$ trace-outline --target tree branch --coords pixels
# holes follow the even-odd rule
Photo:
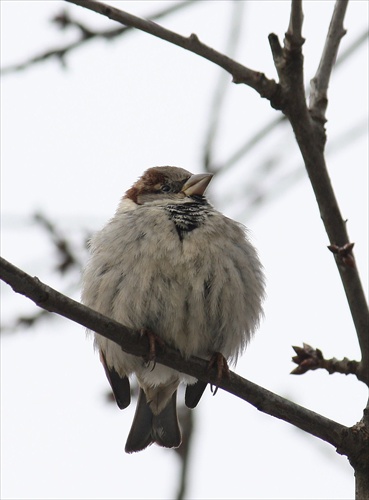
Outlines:
[[[137,356],[146,356],[149,347],[147,338],[71,299],[44,284],[38,278],[34,278],[0,257],[0,278],[11,286],[15,292],[22,294],[34,301],[38,306],[50,312],[54,312],[100,334],[121,346],[123,350]],[[338,453],[350,456],[351,452],[351,440],[350,429],[338,423],[300,406],[261,387],[239,376],[231,371],[229,377],[222,377],[219,387],[251,404],[263,412],[292,424],[305,431],[331,444],[337,448]],[[207,361],[196,357],[186,360],[174,349],[167,346],[163,351],[159,345],[156,358],[158,362],[207,382],[214,383],[217,373],[209,373]]]
[[[227,89],[229,89],[227,74],[221,71],[211,100],[209,111],[208,128],[205,136],[205,140],[203,158],[203,162],[204,170],[209,172],[214,173],[213,156],[214,143],[218,132],[222,108],[224,103]],[[233,0],[231,7],[232,9],[232,17],[229,26],[228,39],[226,47],[226,53],[233,57],[240,39],[243,15],[244,3],[237,0]]]
[[[51,220],[41,213],[36,213],[34,216],[34,220],[44,227],[51,237],[57,251],[58,261],[59,261],[56,268],[61,274],[67,273],[71,268],[76,267],[81,270],[82,265],[72,248],[71,242],[66,238]]]
[[[297,35],[296,44],[293,38],[288,38],[286,33],[285,46],[281,47],[276,35],[270,35],[269,39],[276,68],[280,79],[282,110],[288,118],[294,131],[316,198],[324,225],[332,248],[336,248],[335,258],[355,326],[361,350],[362,359],[358,368],[358,377],[369,385],[369,310],[352,251],[352,244],[349,240],[346,228],[346,224],[342,217],[328,173],[324,156],[324,149],[326,137],[323,123],[319,120],[314,120],[307,107],[303,82],[303,72],[302,39]],[[291,18],[303,19],[293,11],[300,2],[292,1],[292,7]],[[347,249],[351,250],[343,260],[342,255]],[[297,21],[290,21],[290,25],[296,25]],[[338,5],[342,0],[337,0]]]
[[[344,375],[353,374],[360,380],[362,374],[358,373],[359,362],[354,360],[350,360],[346,357],[341,360],[335,359],[337,358],[325,359],[321,350],[313,348],[313,347],[303,342],[303,347],[293,346],[296,356],[292,356],[292,361],[298,365],[291,373],[292,374],[301,375],[311,370],[322,369],[326,369],[329,374],[337,373],[346,374]]]
[[[105,4],[96,0],[65,0],[65,1],[81,6],[105,16],[113,20],[140,30],[183,48],[204,58],[223,68],[232,75],[234,83],[243,83],[249,86],[258,92],[260,96],[269,99],[274,107],[279,108],[279,87],[274,80],[269,79],[262,73],[250,69],[244,66],[223,54],[202,43],[195,34],[185,37],[167,29],[151,21],[146,20]]]
[[[348,3],[348,0],[337,0],[335,6],[322,55],[317,72],[311,82],[310,105],[311,116],[316,120],[322,121],[323,125],[326,121],[325,113],[328,103],[327,93],[330,77],[336,60],[340,42],[342,37],[347,33],[343,26],[343,22]]]
[[[94,0],[65,0],[105,15],[114,20],[141,30],[189,50],[217,64],[233,75],[233,80],[238,83],[245,83],[256,90],[264,97],[269,98],[275,107],[280,107],[291,123],[310,178],[321,214],[331,245],[338,248],[346,248],[350,245],[344,221],[341,215],[328,174],[323,153],[325,141],[325,132],[320,121],[313,120],[307,109],[303,84],[303,60],[301,48],[304,40],[301,35],[302,22],[303,18],[301,4],[301,0],[293,0],[289,26],[285,39],[285,46],[282,48],[276,35],[270,35],[269,39],[275,64],[280,80],[280,85],[266,78],[264,74],[253,71],[201,43],[195,34],[187,38],[160,26]],[[358,336],[362,357],[358,370],[362,379],[369,383],[369,312],[359,275],[355,265],[353,253],[349,259],[352,265],[348,266],[337,253],[336,260]],[[330,26],[337,26],[338,20],[342,21],[345,9],[337,7],[334,16],[336,20]],[[327,54],[333,54],[330,49]],[[336,38],[336,44],[340,41]]]
[[[231,167],[248,153],[272,132],[282,123],[287,121],[287,117],[284,115],[280,115],[275,118],[265,125],[264,125],[250,138],[224,161],[220,164],[214,164],[211,170],[216,172],[223,171]],[[335,65],[335,69],[336,69],[348,60],[352,55],[361,45],[367,41],[369,32],[366,28],[365,30],[356,37],[351,43],[337,58]],[[339,144],[341,145],[342,141],[340,140]],[[363,129],[362,125],[359,126]]]
[[[352,251],[346,253],[347,249],[353,249],[349,239],[346,227],[346,223],[343,219],[333,190],[327,169],[323,152],[317,143],[315,127],[307,117],[301,119],[297,116],[292,116],[290,120],[295,133],[316,198],[324,225],[331,244],[330,247],[338,250],[334,253],[337,266],[344,288],[356,330],[361,350],[362,358],[358,371],[361,380],[365,381],[369,386],[369,312],[363,288]]]
[[[303,58],[302,49],[305,39],[301,36],[303,17],[301,0],[292,0],[289,25],[284,40],[284,46],[282,47],[276,34],[270,34],[268,38],[274,62],[279,78],[279,83],[281,86],[281,92],[282,112],[291,120],[291,113],[304,114],[306,107],[303,74]],[[294,93],[290,92],[293,85]]]
[[[51,19],[63,29],[69,26],[74,26],[79,28],[81,35],[79,40],[68,44],[62,47],[50,49],[23,62],[5,67],[1,69],[1,74],[5,75],[16,71],[20,71],[41,62],[51,59],[59,59],[63,66],[66,66],[65,57],[74,50],[82,46],[90,40],[98,38],[107,40],[111,40],[133,30],[131,26],[127,26],[98,31],[95,31],[81,23],[71,18],[68,13],[64,12]],[[194,4],[194,0],[184,0],[183,2],[179,2],[171,5],[162,10],[147,16],[152,20],[161,18],[181,9]]]
[[[302,0],[293,0],[291,6],[291,11],[289,25],[288,29],[286,33],[284,43],[287,50],[291,51],[295,50],[299,51],[305,40],[302,36],[303,15],[302,6]]]

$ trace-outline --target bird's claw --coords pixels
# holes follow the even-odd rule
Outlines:
[[[151,371],[155,369],[156,363],[156,348],[158,344],[163,350],[165,347],[165,342],[157,335],[151,331],[146,329],[142,329],[141,331],[141,335],[145,335],[148,339],[149,343],[149,349],[148,354],[144,358],[146,362],[147,366],[152,362],[153,362],[153,366]]]
[[[215,385],[211,384],[211,390],[214,396],[218,392],[219,384],[223,377],[228,378],[230,372],[227,361],[223,355],[219,352],[215,352],[212,356],[209,361],[208,368],[209,372],[214,368],[216,368],[216,372]]]

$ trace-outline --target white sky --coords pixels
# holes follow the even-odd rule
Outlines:
[[[143,33],[134,32],[111,42],[96,40],[67,56],[67,70],[53,60],[1,78],[2,256],[49,284],[78,299],[77,276],[62,279],[52,270],[56,260],[50,241],[30,217],[38,210],[47,215],[80,247],[82,235],[99,228],[113,213],[122,194],[146,168],[156,165],[177,165],[197,173],[202,170],[202,149],[212,95],[220,71],[211,63]],[[360,359],[359,348],[345,298],[316,204],[288,125],[275,132],[245,158],[212,182],[211,198],[216,207],[249,226],[267,273],[266,318],[249,349],[239,362],[236,371],[256,383],[343,424],[352,425],[361,418],[368,391],[354,378],[314,371],[301,377],[290,376],[292,346],[306,342],[321,349],[327,357]],[[108,385],[102,368],[81,327],[58,317],[40,323],[36,329],[4,333],[2,337],[1,362],[1,494],[4,499],[33,499],[174,498],[179,464],[173,452],[154,447],[133,456],[124,454],[124,444],[133,417],[134,405],[122,413],[104,400]],[[346,459],[336,454],[333,447],[261,412],[220,390],[214,399],[208,391],[196,411],[188,498],[274,498],[345,499],[354,497],[353,473]],[[327,164],[355,251],[358,266],[367,291],[368,220],[367,201],[368,142],[367,137],[368,44],[364,45],[334,73],[329,91]],[[49,20],[64,9],[93,27],[107,27],[112,24],[99,16],[59,1],[1,1],[1,67],[22,61],[42,51],[76,39],[77,31],[60,32]],[[286,1],[248,1],[243,10],[243,32],[236,58],[244,64],[276,79],[266,35],[274,31],[282,39],[287,27],[290,4]],[[261,127],[279,115],[248,87],[230,83],[214,157],[219,164]],[[206,0],[158,22],[186,36],[194,31],[205,43],[221,51],[225,49],[231,2]],[[334,2],[306,1],[304,5],[305,75],[307,83],[315,74]],[[275,199],[256,212],[246,209],[245,187],[264,163],[276,167],[260,186]],[[344,51],[368,26],[368,2],[358,0],[350,2],[344,26],[349,30],[340,47]],[[34,313],[37,307],[2,284],[2,323],[8,326],[17,314]],[[148,15],[168,5],[169,1],[121,1],[113,4],[134,14]],[[279,180],[300,169],[300,180],[279,196]],[[359,125],[364,131],[346,147],[337,149],[350,130]]]

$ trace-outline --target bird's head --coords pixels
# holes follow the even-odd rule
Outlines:
[[[188,201],[192,201],[198,197],[202,198],[207,187],[213,175],[208,173],[194,175],[185,169],[169,166],[149,168],[125,194],[124,199],[129,199],[138,205],[151,204],[156,204],[183,203]]]

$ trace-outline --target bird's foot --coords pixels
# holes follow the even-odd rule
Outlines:
[[[209,361],[208,368],[209,373],[214,367],[216,369],[215,385],[211,384],[211,390],[214,396],[217,393],[219,384],[223,377],[228,378],[230,372],[227,361],[223,355],[219,352],[214,352]]]
[[[149,350],[148,354],[144,358],[148,366],[151,362],[153,362],[153,366],[152,370],[155,368],[156,364],[156,357],[157,345],[159,345],[163,350],[165,347],[165,342],[157,335],[151,331],[147,329],[142,329],[141,331],[141,335],[145,335],[148,339],[149,343]]]

